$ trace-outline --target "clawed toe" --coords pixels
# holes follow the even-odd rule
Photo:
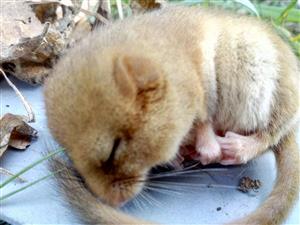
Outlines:
[[[226,132],[225,137],[217,137],[217,140],[221,147],[222,155],[222,159],[220,160],[220,164],[227,165],[234,165],[243,164],[250,160],[250,159],[254,157],[256,150],[256,143],[253,137],[249,136],[244,136],[231,132]]]

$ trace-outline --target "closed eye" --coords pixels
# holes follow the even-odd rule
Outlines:
[[[121,141],[121,138],[116,138],[114,141],[112,149],[109,157],[105,163],[105,164],[110,165],[114,160],[115,154],[118,149],[119,146]]]

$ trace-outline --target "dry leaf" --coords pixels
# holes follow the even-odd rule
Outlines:
[[[42,33],[43,28],[42,24],[39,22],[28,5],[24,4],[24,1],[20,1],[6,1],[5,4],[1,4],[1,10],[0,8],[2,14],[0,18],[0,28],[1,38],[0,42],[2,48],[6,49],[11,45],[18,43],[20,39],[25,38],[29,38],[34,37]],[[5,58],[5,51],[1,53],[0,59]]]
[[[70,16],[69,9],[64,10],[66,16],[57,21],[54,12],[57,8],[57,3],[51,3],[43,5],[33,5],[32,7],[23,0],[19,0],[17,1],[9,1],[5,4],[2,4],[0,9],[3,14],[0,19],[0,30],[2,38],[0,42],[0,46],[2,50],[0,54],[0,66],[8,73],[31,84],[41,83],[49,73],[53,65],[56,61],[58,57],[66,48],[70,31],[73,27],[72,22],[74,15]],[[44,24],[40,22],[44,22],[49,21]],[[35,12],[32,10],[38,10]],[[55,21],[55,23],[49,23]]]
[[[32,140],[32,139],[37,137],[37,131],[26,123],[24,122],[22,117],[8,113],[7,112],[0,120],[0,158],[9,146],[13,147],[17,149],[24,149],[29,146]]]
[[[7,74],[13,75],[22,80],[34,85],[42,83],[46,76],[50,73],[53,66],[66,49],[90,32],[91,28],[88,19],[93,16],[105,24],[109,21],[97,13],[96,13],[98,1],[60,0],[15,0],[9,1],[5,4],[0,5],[0,10],[3,14],[0,19],[0,25],[1,37],[3,37],[0,41],[1,48],[0,57],[0,65]],[[78,35],[80,31],[82,35]]]
[[[0,30],[2,39],[1,40],[1,46],[2,50],[0,54],[0,63],[4,70],[10,74],[12,74],[23,80],[33,84],[38,82],[41,80],[40,73],[35,73],[38,77],[37,80],[34,75],[28,76],[26,72],[23,75],[23,69],[28,70],[24,64],[29,62],[40,63],[44,64],[48,59],[58,51],[55,44],[48,40],[61,38],[59,37],[52,37],[58,35],[50,29],[50,24],[44,25],[37,19],[29,4],[25,4],[23,0],[19,1],[9,1],[6,3],[1,5],[1,11],[4,15],[1,16]],[[42,73],[44,73],[43,69]]]
[[[55,2],[53,3],[49,3],[45,4],[35,5],[32,6],[33,10],[34,11],[36,16],[42,23],[49,22],[53,23],[57,18],[57,9],[59,6],[59,4]]]
[[[144,13],[146,11],[152,10],[160,8],[165,5],[167,1],[165,0],[132,0],[130,4],[131,9],[133,14],[137,14]]]

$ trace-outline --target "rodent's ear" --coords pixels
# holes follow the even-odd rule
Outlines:
[[[154,91],[158,89],[163,86],[163,81],[161,72],[158,67],[158,65],[156,65],[150,60],[146,58],[133,56],[121,56],[116,58],[114,64],[114,77],[117,85],[121,93],[125,96],[131,98],[135,98],[136,95],[149,91]]]

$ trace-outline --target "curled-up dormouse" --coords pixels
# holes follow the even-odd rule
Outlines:
[[[158,165],[170,162],[175,159],[180,146],[187,144],[194,146],[196,153],[194,158],[204,164],[216,162],[225,165],[243,164],[258,156],[270,147],[276,154],[278,169],[278,176],[273,191],[257,210],[245,217],[232,222],[234,224],[280,224],[286,217],[289,210],[297,198],[299,185],[299,152],[295,140],[295,131],[299,117],[299,83],[300,73],[297,59],[288,45],[278,37],[268,25],[253,18],[193,7],[166,7],[166,8],[119,21],[105,27],[101,27],[72,49],[60,60],[45,86],[45,98],[49,126],[54,136],[66,150],[79,174],[83,177],[88,189],[82,189],[86,194],[70,200],[82,213],[88,223],[119,224],[142,224],[146,223],[117,211],[114,207],[122,204],[135,196],[142,190],[150,169]],[[95,201],[97,196],[101,201]]]

